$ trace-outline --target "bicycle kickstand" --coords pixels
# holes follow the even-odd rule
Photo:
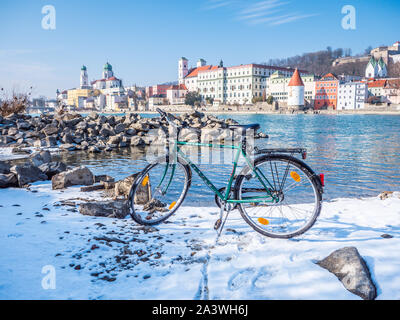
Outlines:
[[[227,219],[231,209],[229,205],[228,207],[226,203],[222,203],[224,204],[221,204],[220,213],[220,217],[215,223],[214,228],[218,234],[217,237],[217,242],[222,232]],[[225,218],[223,217],[225,210],[226,212]]]

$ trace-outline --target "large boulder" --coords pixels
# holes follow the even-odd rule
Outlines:
[[[0,188],[18,187],[18,180],[16,175],[12,173],[8,173],[10,174],[0,174]]]
[[[50,136],[58,133],[59,129],[58,127],[51,124],[47,125],[42,131],[46,136]]]
[[[30,159],[31,163],[37,167],[42,165],[43,164],[51,162],[51,155],[49,151],[41,151],[41,152],[33,154]]]
[[[91,216],[107,217],[112,218],[117,218],[122,219],[126,217],[129,213],[129,206],[128,201],[124,201],[118,200],[120,201],[101,201],[85,203],[80,204],[79,211],[81,214]]]
[[[334,274],[342,283],[346,289],[366,300],[374,300],[377,296],[377,291],[372,279],[368,268],[365,262],[355,247],[346,247],[335,251],[323,260],[317,262],[318,265]]]
[[[18,180],[18,183],[19,187],[23,187],[31,183],[38,181],[43,181],[48,180],[47,175],[46,175],[36,166],[30,163],[24,163],[26,164],[13,166],[10,170],[11,173],[15,174]]]
[[[114,192],[114,196],[117,198],[121,196],[125,198],[128,198],[132,186],[135,180],[139,173],[137,173],[115,183]],[[139,185],[138,190],[136,193],[136,198],[134,199],[135,203],[140,204],[144,204],[150,201],[151,199],[151,188],[150,181],[149,181],[146,186]]]
[[[52,177],[67,170],[67,167],[65,163],[61,162],[48,162],[50,163],[45,163],[39,166],[39,168],[48,178],[50,181],[52,178]]]
[[[64,189],[71,186],[78,185],[92,185],[94,182],[94,176],[91,171],[87,168],[82,166],[77,168],[60,173],[52,177],[52,188],[55,190],[60,189]]]

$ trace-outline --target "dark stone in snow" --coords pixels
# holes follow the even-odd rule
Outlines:
[[[355,247],[346,247],[335,251],[323,260],[317,262],[318,265],[334,274],[342,283],[346,289],[366,300],[374,300],[377,296],[377,291],[372,279],[368,268],[365,262]]]

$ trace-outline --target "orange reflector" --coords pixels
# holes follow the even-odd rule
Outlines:
[[[176,201],[172,202],[170,206],[169,205],[169,210],[170,210],[176,205]]]
[[[292,171],[290,174],[294,181],[295,180],[296,182],[300,182],[301,180],[301,179],[300,175],[296,172]]]
[[[263,218],[258,218],[258,222],[263,225],[268,225],[269,223],[269,221],[267,219]]]
[[[142,184],[143,188],[144,187],[148,184],[149,178],[149,176],[147,176],[143,179]]]

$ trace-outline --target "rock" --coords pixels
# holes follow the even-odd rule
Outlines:
[[[48,125],[44,128],[43,128],[42,132],[47,136],[52,136],[50,135],[58,134],[59,128],[56,126],[54,126],[50,124]]]
[[[111,126],[107,123],[104,123],[99,133],[101,136],[106,137],[115,135],[115,133]]]
[[[130,145],[133,146],[143,146],[145,144],[143,139],[142,138],[138,136],[135,136],[131,138],[131,140]]]
[[[50,163],[45,163],[39,166],[39,168],[42,172],[46,174],[49,180],[51,180],[53,176],[54,176],[67,170],[67,167],[65,163],[61,162],[48,162]]]
[[[88,149],[88,152],[93,153],[100,153],[101,151],[98,147],[94,146],[90,146]]]
[[[137,173],[115,183],[114,192],[115,197],[123,196],[124,198],[128,198],[129,196],[130,191],[134,181],[139,173]],[[135,200],[134,200],[136,204],[145,204],[149,202],[151,198],[151,190],[150,181],[144,188],[141,184],[138,188],[138,192],[137,192]]]
[[[385,191],[383,192],[379,195],[379,197],[382,201],[383,200],[390,198],[393,194],[394,192],[389,191]]]
[[[11,143],[15,141],[13,137],[9,136],[0,135],[0,145],[6,145]]]
[[[69,133],[65,133],[62,138],[61,140],[66,144],[70,144],[74,142],[74,137],[73,135]]]
[[[14,187],[18,187],[18,180],[16,175],[12,173],[8,173],[10,174],[0,174],[0,188],[7,188]]]
[[[24,121],[19,121],[17,124],[18,131],[19,130],[29,130],[31,126],[28,122]]]
[[[88,119],[89,118],[93,120],[97,120],[99,116],[97,112],[92,112],[88,115]]]
[[[98,184],[100,185],[95,185],[83,187],[80,188],[81,193],[82,192],[90,192],[94,191],[103,190],[105,189],[105,186],[102,184]]]
[[[23,155],[27,155],[31,154],[32,151],[28,149],[24,149],[20,147],[16,147],[12,149],[12,153],[14,154]]]
[[[106,175],[96,175],[95,178],[95,183],[106,182],[113,182],[115,181],[113,177]]]
[[[107,144],[110,145],[118,145],[118,144],[120,141],[121,140],[120,136],[111,136],[108,141]]]
[[[8,163],[4,161],[0,161],[0,174],[6,174],[10,173],[10,167],[11,167]]]
[[[62,144],[59,146],[60,150],[67,151],[74,151],[76,148],[76,146],[72,144],[68,144],[70,143],[66,144]]]
[[[382,234],[381,237],[385,239],[389,239],[393,238],[393,236],[389,234]]]
[[[82,215],[95,216],[106,217],[124,219],[129,213],[129,206],[128,201],[99,201],[95,202],[89,203],[84,203],[80,204],[79,211]]]
[[[44,181],[48,179],[46,175],[36,166],[32,164],[28,163],[27,163],[23,165],[17,165],[11,168],[10,172],[15,174],[18,180],[18,183],[19,187],[23,187],[28,184],[38,181]]]
[[[42,165],[43,164],[51,162],[51,155],[49,151],[41,151],[43,152],[36,153],[31,156],[30,160],[33,165],[37,166],[37,167]]]
[[[318,265],[336,275],[346,289],[366,300],[374,300],[377,296],[376,288],[371,278],[369,270],[365,262],[355,247],[346,247],[335,251],[323,260],[317,262]]]
[[[122,123],[120,123],[116,125],[114,129],[116,134],[118,134],[124,132],[125,128],[125,125]]]
[[[53,190],[62,189],[72,186],[77,185],[93,185],[94,181],[94,176],[91,171],[87,168],[82,166],[82,167],[75,168],[71,170],[60,173],[52,177],[52,186]]]

